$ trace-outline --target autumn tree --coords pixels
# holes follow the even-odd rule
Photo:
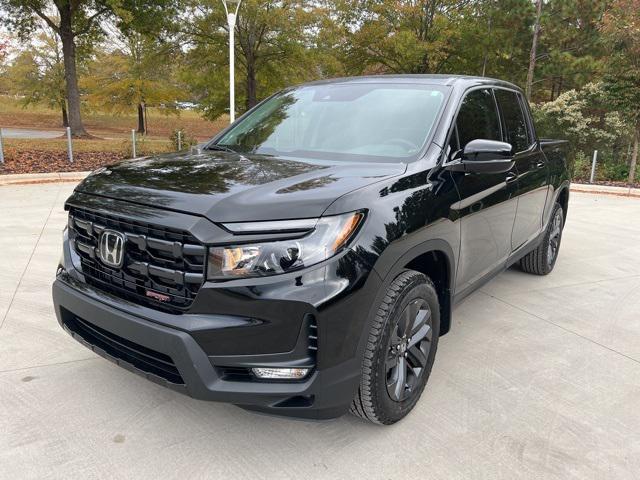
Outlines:
[[[7,73],[9,66],[9,62],[7,61],[9,53],[9,41],[1,36],[0,37],[0,93],[6,93],[9,88],[9,83],[7,80]]]
[[[612,105],[634,126],[633,147],[630,163],[629,182],[634,184],[638,157],[640,138],[640,0],[614,0],[606,12],[603,21],[602,30],[605,35],[610,48],[608,65],[604,81],[604,85]]]
[[[147,18],[154,19],[164,10],[168,16],[172,14],[171,10],[166,9],[167,5],[175,2],[173,0],[7,0],[0,0],[0,9],[4,14],[0,21],[11,30],[15,32],[25,41],[40,27],[40,22],[44,22],[59,37],[62,47],[66,93],[68,109],[69,125],[74,136],[79,137],[88,135],[83,124],[81,112],[81,98],[79,84],[77,63],[78,43],[88,36],[102,33],[101,22],[108,18],[126,24],[136,19],[141,23]]]
[[[180,57],[176,45],[170,42],[161,42],[155,37],[132,30],[127,30],[123,32],[111,31],[110,44],[113,50],[100,52],[90,66],[90,74],[86,80],[85,84],[89,93],[89,101],[92,106],[101,110],[122,113],[136,109],[138,120],[137,132],[145,135],[148,131],[146,111],[148,106],[157,107],[162,106],[165,113],[176,113],[175,103],[184,92],[177,84],[174,73],[175,59]]]
[[[97,24],[102,17],[118,8],[120,2],[116,0],[54,0],[50,2],[46,0],[0,0],[0,6],[6,15],[2,18],[2,22],[13,31],[17,32],[22,39],[28,39],[38,28],[41,21],[45,23],[59,37],[62,47],[66,93],[68,109],[69,125],[74,136],[79,137],[87,135],[81,116],[81,101],[78,83],[77,60],[77,45],[79,40],[95,31]]]
[[[68,121],[63,56],[57,37],[51,35],[46,30],[37,36],[32,45],[22,51],[16,58],[7,73],[11,83],[11,92],[23,97],[21,103],[25,106],[33,104],[41,104],[53,109],[57,109],[61,113],[62,127],[68,127]]]
[[[315,58],[309,48],[316,31],[312,29],[319,18],[315,6],[301,0],[274,1],[270,0],[244,0],[241,5],[236,24],[236,77],[238,86],[236,90],[245,109],[251,108],[262,98],[285,86],[319,76],[315,66]],[[199,0],[191,3],[186,15],[187,21],[181,23],[181,30],[185,39],[191,45],[187,59],[187,65],[183,77],[199,98],[207,116],[214,118],[228,109],[228,28],[224,9],[219,0]]]

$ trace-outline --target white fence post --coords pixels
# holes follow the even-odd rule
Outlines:
[[[70,163],[73,163],[74,160],[73,155],[72,142],[71,131],[70,127],[66,127],[67,139],[68,154],[68,158]]]
[[[178,151],[181,151],[182,149],[182,138],[181,131],[178,131],[177,136],[178,147]]]
[[[2,128],[0,128],[0,163],[2,163],[2,165],[5,161],[4,157],[3,144],[2,132]]]
[[[590,179],[590,183],[593,184],[595,175],[596,166],[597,160],[598,150],[594,150],[592,162],[592,165]]]
[[[131,130],[132,136],[132,157],[135,159],[137,157],[136,148],[136,134],[135,129],[133,129]]]

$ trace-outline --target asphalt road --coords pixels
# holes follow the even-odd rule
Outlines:
[[[72,189],[72,183],[0,187],[0,469],[1,479],[56,478],[213,478],[470,479],[636,479],[640,470],[640,199],[572,193],[567,226],[556,270],[544,279],[509,269],[455,309],[453,331],[442,339],[430,383],[415,410],[402,422],[391,427],[375,427],[350,416],[322,423],[297,421],[252,414],[230,405],[200,402],[166,390],[115,366],[80,346],[58,327],[51,306],[50,286],[60,251],[61,231],[66,219],[61,204]]]

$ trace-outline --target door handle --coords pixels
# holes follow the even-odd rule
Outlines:
[[[510,183],[516,180],[518,176],[517,175],[515,172],[509,172],[506,177],[505,181],[507,182],[505,183]]]

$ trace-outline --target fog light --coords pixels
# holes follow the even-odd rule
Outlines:
[[[309,368],[252,368],[253,373],[260,379],[283,379],[296,380],[304,378],[308,374],[311,369]]]

